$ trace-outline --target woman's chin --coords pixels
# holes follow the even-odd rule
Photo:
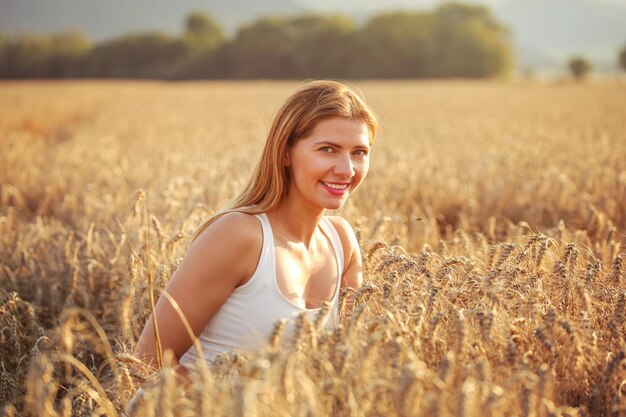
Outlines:
[[[325,204],[325,209],[330,210],[336,210],[341,208],[344,204],[346,200],[347,199],[340,199],[342,200],[338,200]]]

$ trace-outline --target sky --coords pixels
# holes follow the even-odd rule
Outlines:
[[[430,8],[444,2],[444,0],[369,0],[365,1],[361,0],[345,0],[341,1],[333,0],[296,0],[300,3],[309,6],[330,11],[334,10],[338,11],[353,10],[358,7],[365,11],[395,8]],[[466,0],[465,2],[484,4],[488,6],[498,6],[510,1],[527,1],[525,0]],[[626,5],[626,0],[589,0],[594,3],[605,3],[619,5]]]

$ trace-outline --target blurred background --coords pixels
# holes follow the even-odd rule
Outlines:
[[[508,76],[526,78],[557,77],[618,77],[626,67],[626,0],[475,0],[471,3],[447,2],[432,0],[345,0],[340,2],[329,0],[229,0],[181,0],[177,1],[133,0],[86,1],[82,0],[0,0],[0,78],[131,78],[180,79],[241,79],[362,78],[480,78]]]

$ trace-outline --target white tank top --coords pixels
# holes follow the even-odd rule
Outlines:
[[[255,272],[245,284],[236,288],[210,320],[199,336],[199,341],[205,360],[210,363],[217,355],[235,350],[253,351],[267,344],[277,321],[281,319],[287,319],[283,339],[286,344],[293,339],[295,320],[300,313],[306,312],[308,320],[315,321],[321,308],[309,309],[297,305],[285,298],[278,288],[276,281],[275,254],[273,233],[267,216],[263,213],[255,216],[260,220],[262,226],[263,242],[261,253]],[[332,298],[330,313],[321,321],[324,326],[337,325],[339,316],[338,297],[344,263],[343,247],[336,229],[327,217],[323,217],[320,222],[321,230],[330,242],[335,255],[338,275],[336,289]],[[192,368],[198,359],[198,354],[194,345],[180,358],[180,363],[186,367]]]

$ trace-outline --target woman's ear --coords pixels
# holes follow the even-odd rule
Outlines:
[[[287,150],[286,149],[283,160],[284,164],[284,166],[290,166],[289,151]]]

